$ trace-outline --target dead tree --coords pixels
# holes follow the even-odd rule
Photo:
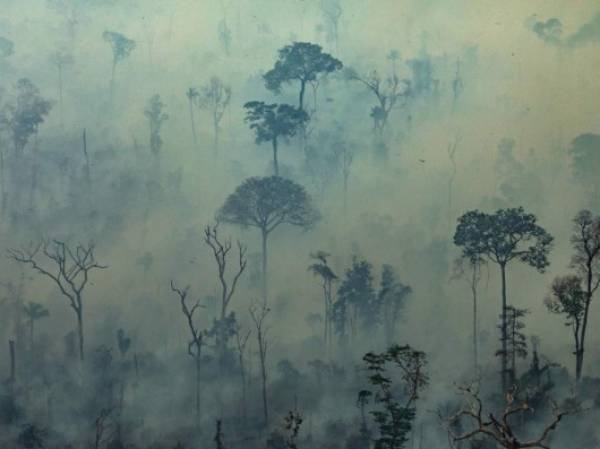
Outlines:
[[[550,435],[565,416],[581,411],[580,407],[576,406],[560,410],[556,403],[552,402],[552,419],[543,428],[536,438],[523,439],[515,434],[516,424],[511,423],[511,418],[516,415],[524,413],[533,413],[534,409],[525,402],[516,400],[516,392],[508,393],[506,397],[506,404],[501,413],[484,412],[484,407],[477,386],[458,387],[464,399],[466,406],[450,417],[443,418],[438,412],[451,439],[455,442],[466,441],[479,436],[486,436],[502,447],[508,449],[517,449],[532,448],[551,449],[547,442]],[[470,421],[473,425],[471,429],[457,434],[454,430],[458,424],[465,424]]]
[[[234,275],[230,282],[227,279],[227,257],[232,248],[231,239],[220,240],[218,234],[218,222],[215,226],[206,225],[204,241],[212,249],[217,266],[219,279],[221,286],[221,301],[220,322],[216,329],[217,349],[221,364],[224,361],[227,349],[227,341],[230,335],[226,326],[228,311],[228,307],[236,289],[237,284],[248,263],[245,256],[246,251],[246,247],[237,241],[238,255],[237,260],[238,264],[234,271]]]
[[[186,319],[191,336],[191,339],[188,344],[188,354],[195,358],[195,410],[197,418],[200,416],[200,385],[201,363],[201,350],[204,343],[205,332],[199,329],[194,322],[194,314],[200,306],[199,299],[193,306],[189,307],[187,300],[190,286],[186,286],[183,290],[176,287],[173,281],[170,282],[171,290],[176,293],[180,301],[182,311]]]
[[[259,358],[261,371],[262,391],[263,412],[264,422],[264,428],[268,427],[269,419],[268,408],[267,385],[266,356],[267,357],[268,342],[267,337],[268,329],[265,325],[265,318],[271,310],[263,303],[260,307],[252,306],[250,307],[249,312],[256,328]]]
[[[80,244],[73,248],[64,242],[57,240],[52,240],[52,242],[42,241],[33,249],[26,250],[8,249],[9,257],[20,263],[28,265],[36,271],[52,280],[59,289],[62,295],[68,299],[69,305],[75,312],[77,319],[77,325],[80,361],[84,360],[83,298],[83,292],[88,283],[90,274],[95,269],[104,269],[108,267],[100,264],[96,261],[94,254],[95,247],[93,243],[84,246]],[[53,270],[45,267],[44,259],[55,266]]]
[[[457,172],[457,167],[455,158],[457,149],[461,139],[461,135],[456,135],[453,141],[449,143],[447,148],[447,152],[452,168],[452,169],[448,183],[448,220],[449,226],[452,221],[453,188],[455,179]]]
[[[9,345],[10,367],[10,376],[8,380],[11,385],[16,381],[16,364],[15,345],[15,341],[13,340],[9,340]]]
[[[248,331],[242,335],[242,330],[240,325],[238,325],[235,330],[236,344],[238,355],[238,360],[240,372],[240,377],[242,388],[242,417],[245,423],[247,416],[247,376],[245,362],[245,353],[248,340],[252,331]]]

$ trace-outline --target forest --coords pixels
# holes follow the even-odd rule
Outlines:
[[[595,0],[470,1],[427,0],[0,0],[0,449],[599,449],[600,437],[600,237],[600,5]]]

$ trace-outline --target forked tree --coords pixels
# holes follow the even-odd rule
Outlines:
[[[190,306],[188,302],[189,285],[182,289],[177,287],[172,280],[170,284],[172,292],[174,292],[179,300],[182,312],[185,318],[188,329],[190,333],[190,339],[188,343],[188,354],[195,359],[195,410],[196,416],[198,419],[200,415],[201,395],[201,360],[202,348],[206,334],[205,330],[201,330],[194,320],[194,314],[201,306],[199,300]],[[196,424],[200,424],[197,420]]]
[[[211,117],[213,128],[213,143],[215,157],[219,150],[220,126],[226,110],[230,102],[232,93],[230,86],[217,77],[212,77],[209,82],[200,88],[199,94],[196,98],[198,107],[208,112]]]
[[[232,247],[231,238],[223,239],[219,237],[218,230],[218,224],[212,226],[208,225],[204,231],[204,241],[212,250],[217,268],[218,277],[221,287],[221,299],[220,322],[217,328],[217,349],[220,358],[220,362],[223,363],[226,355],[228,339],[230,335],[226,326],[229,305],[234,294],[239,280],[247,265],[247,260],[245,256],[246,251],[246,247],[237,241],[237,267],[235,266],[232,279],[228,280],[227,267],[227,259]]]
[[[94,244],[71,246],[62,241],[53,240],[50,242],[42,241],[32,249],[8,249],[9,257],[18,262],[29,266],[37,272],[53,281],[76,314],[79,355],[80,360],[84,361],[84,326],[83,322],[84,300],[84,291],[89,281],[91,272],[97,269],[106,269],[107,265],[102,265],[96,261],[94,253],[95,248]]]

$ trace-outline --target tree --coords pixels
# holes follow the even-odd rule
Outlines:
[[[551,400],[552,410],[552,418],[542,429],[536,438],[524,439],[515,432],[517,426],[511,422],[511,418],[515,415],[534,411],[527,402],[517,402],[515,393],[506,395],[506,404],[501,412],[484,411],[484,406],[480,396],[478,387],[472,386],[465,387],[459,387],[459,392],[464,398],[465,405],[455,414],[446,418],[439,414],[442,421],[445,425],[449,435],[454,442],[468,441],[479,436],[487,437],[505,449],[516,449],[533,448],[550,449],[546,441],[564,417],[579,412],[580,408],[576,406],[561,409]],[[452,427],[461,425],[464,420],[473,424],[472,428],[463,432],[456,432]]]
[[[544,301],[547,308],[551,313],[563,315],[565,318],[565,325],[572,329],[574,341],[574,353],[576,357],[576,367],[575,372],[581,374],[578,368],[580,365],[579,359],[582,352],[581,344],[582,332],[582,322],[586,310],[587,296],[581,285],[582,279],[574,274],[561,277],[556,277],[552,282],[550,294],[546,297]]]
[[[111,102],[114,95],[115,76],[117,64],[127,58],[136,46],[136,42],[117,32],[107,30],[103,32],[103,38],[111,47],[113,56],[111,73],[110,90],[110,94]]]
[[[577,354],[576,375],[577,380],[581,379],[583,367],[584,355],[590,308],[593,296],[600,285],[600,216],[593,216],[591,212],[587,210],[583,210],[578,213],[573,221],[574,225],[574,231],[571,237],[571,243],[575,252],[571,261],[571,266],[577,273],[583,281],[585,294],[585,303],[580,332],[579,350]]]
[[[230,54],[230,50],[232,38],[231,35],[231,31],[227,25],[226,21],[227,20],[223,19],[219,22],[217,31],[219,40],[224,50],[226,55],[229,56]]]
[[[42,304],[34,302],[30,302],[25,306],[24,306],[23,310],[29,322],[30,338],[30,347],[33,352],[34,349],[34,329],[35,321],[49,316],[49,311]]]
[[[265,319],[270,311],[265,302],[260,307],[252,306],[250,307],[249,312],[256,329],[257,340],[261,373],[262,398],[264,425],[267,429],[269,422],[268,402],[267,389],[267,379],[266,360],[268,348],[268,337],[267,339],[268,329],[266,326]]]
[[[227,329],[225,325],[228,315],[228,308],[237,286],[238,281],[246,268],[247,262],[245,255],[246,249],[239,241],[237,242],[238,254],[237,260],[238,266],[234,273],[233,277],[230,282],[227,279],[226,267],[227,263],[227,257],[232,248],[231,239],[220,240],[218,234],[218,224],[211,226],[206,226],[204,233],[205,235],[204,239],[206,244],[212,249],[217,267],[219,281],[221,285],[221,297],[220,326],[218,326],[217,344],[221,363],[223,363],[226,355],[228,339]]]
[[[422,389],[427,385],[428,379],[426,371],[426,358],[423,352],[415,350],[409,346],[392,345],[387,351],[380,353],[369,352],[363,357],[369,376],[369,381],[374,391],[364,390],[359,393],[359,399],[366,397],[373,397],[375,404],[381,404],[381,409],[370,411],[379,429],[379,434],[375,441],[374,449],[402,449],[408,440],[416,413],[415,404]],[[401,386],[395,385],[395,380],[390,370],[399,371]],[[403,397],[398,397],[397,391],[400,387],[404,393]]]
[[[169,118],[168,114],[163,112],[164,104],[161,100],[159,95],[157,94],[150,98],[144,112],[144,114],[148,120],[150,131],[150,148],[153,155],[158,157],[163,143],[160,133],[163,122]]]
[[[278,153],[278,143],[280,138],[288,139],[295,136],[309,120],[308,114],[304,111],[285,104],[268,104],[258,101],[253,101],[245,104],[244,107],[247,111],[245,120],[255,132],[255,143],[260,144],[266,142],[272,143],[274,172],[275,176],[279,176]]]
[[[412,288],[397,280],[393,267],[384,263],[382,271],[379,291],[377,295],[378,307],[380,309],[385,331],[386,342],[391,345],[395,341],[396,333],[396,325],[400,319],[400,313],[404,305],[406,299],[412,292]]]
[[[37,272],[53,281],[76,314],[78,335],[79,357],[83,363],[84,358],[83,295],[85,289],[88,284],[91,272],[97,269],[104,269],[108,267],[97,262],[94,254],[95,246],[91,243],[85,246],[80,244],[73,248],[63,241],[52,240],[52,242],[42,241],[32,249],[8,249],[9,257],[18,262],[29,266]],[[45,267],[49,263],[55,266],[52,268]]]
[[[487,261],[478,255],[466,257],[462,256],[455,260],[453,279],[462,278],[466,280],[471,291],[472,305],[472,332],[473,354],[473,362],[474,372],[476,373],[479,367],[478,342],[479,333],[478,318],[478,286],[481,279],[481,268]],[[467,264],[468,270],[464,269]]]
[[[200,414],[201,371],[201,353],[204,342],[205,332],[198,327],[194,321],[194,315],[196,311],[200,306],[199,300],[190,307],[187,301],[189,290],[189,285],[182,289],[178,288],[171,280],[171,289],[177,296],[179,300],[182,312],[186,320],[191,337],[188,343],[188,354],[194,358],[195,364],[195,409],[196,417],[199,418]]]
[[[462,249],[462,256],[468,259],[486,258],[499,266],[501,274],[501,296],[502,300],[501,323],[502,354],[501,358],[502,388],[505,392],[507,388],[507,311],[506,268],[509,263],[515,260],[521,261],[542,273],[549,264],[547,257],[552,247],[553,238],[547,231],[537,224],[537,219],[534,214],[525,213],[522,207],[517,208],[501,209],[490,215],[476,210],[470,211],[459,217],[454,239],[454,243]]]
[[[303,42],[295,42],[291,45],[285,46],[278,51],[278,59],[275,64],[273,69],[269,70],[263,77],[267,89],[277,94],[280,93],[282,85],[294,82],[300,82],[299,105],[299,109],[304,110],[304,97],[307,83],[316,81],[320,75],[325,75],[342,69],[343,65],[342,62],[328,54],[323,52],[321,46],[315,44]]]
[[[211,115],[213,126],[214,148],[215,157],[218,153],[219,147],[219,140],[220,124],[226,109],[230,102],[231,98],[231,87],[225,84],[217,77],[212,77],[209,82],[200,89],[200,93],[197,99],[198,104],[200,108],[205,110]]]
[[[404,100],[400,107],[405,106],[410,96],[411,90],[409,80],[400,80],[397,75],[393,74],[385,79],[375,70],[374,70],[363,76],[359,75],[354,69],[348,68],[345,73],[346,79],[361,82],[370,91],[374,94],[379,104],[372,107],[370,115],[373,120],[373,130],[378,138],[383,138],[384,132],[386,128],[391,111],[397,106],[399,100]]]
[[[337,333],[343,338],[347,336],[349,326],[350,334],[352,338],[356,338],[359,327],[367,331],[372,331],[378,320],[379,306],[373,283],[372,266],[367,260],[361,260],[354,256],[352,262],[352,266],[346,270],[345,276],[340,285],[337,292],[337,300],[333,308],[333,314]]]
[[[339,0],[321,0],[320,5],[321,12],[327,23],[329,25],[327,35],[327,40],[334,43],[336,53],[339,53],[339,21],[342,15],[343,10]]]
[[[247,416],[247,376],[245,360],[246,360],[245,356],[246,348],[251,332],[250,330],[242,334],[242,329],[240,325],[237,325],[235,329],[236,345],[238,356],[238,362],[240,373],[240,378],[242,389],[242,417],[245,423]]]
[[[332,332],[332,316],[333,298],[332,285],[338,278],[329,266],[328,263],[329,254],[323,251],[317,251],[317,253],[310,255],[311,259],[315,260],[315,263],[309,265],[308,270],[314,275],[319,277],[321,281],[321,286],[323,291],[324,305],[324,342],[326,351],[330,352],[331,348]]]
[[[515,307],[510,305],[506,307],[507,333],[506,337],[507,341],[501,340],[503,348],[506,347],[506,352],[502,349],[497,351],[496,355],[507,358],[509,362],[507,377],[511,386],[514,386],[517,378],[516,363],[516,358],[526,358],[528,353],[527,348],[527,341],[526,337],[522,332],[526,325],[521,320],[528,312],[528,310]]]
[[[239,225],[245,228],[254,227],[260,229],[262,240],[262,260],[263,302],[267,303],[267,241],[269,234],[282,224],[288,224],[308,230],[320,219],[320,214],[314,206],[310,197],[302,186],[290,180],[275,176],[269,177],[252,177],[247,179],[238,186],[234,192],[230,194],[217,214],[217,220],[227,223]]]
[[[194,106],[197,101],[198,95],[199,97],[199,93],[196,88],[190,87],[186,92],[186,96],[188,99],[189,106],[190,118],[192,133],[194,147],[198,146],[197,145],[197,137],[195,121],[194,114]]]
[[[58,75],[59,106],[60,124],[63,125],[63,81],[64,71],[66,67],[73,64],[74,60],[72,55],[64,50],[60,50],[53,53],[50,58],[50,62],[56,67]]]

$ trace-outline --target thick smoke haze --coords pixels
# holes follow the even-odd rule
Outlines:
[[[0,377],[0,448],[351,448],[355,449],[539,447],[595,449],[600,443],[600,433],[594,426],[600,402],[600,310],[582,272],[572,265],[574,217],[589,209],[595,238],[600,242],[600,81],[600,6],[595,1],[281,0],[0,0]],[[497,212],[520,208],[553,238],[540,262],[520,253],[505,266],[508,309],[503,309],[501,265],[482,250],[478,255],[476,323],[468,251],[457,239],[462,216],[477,209],[492,221],[487,243],[501,232]],[[509,396],[533,405],[509,421],[521,437],[512,447],[482,432],[461,441],[460,436],[478,424],[468,417],[452,418],[465,404],[459,386],[477,381],[486,412],[506,410],[507,375],[513,388]],[[374,410],[388,410],[365,353],[385,354],[392,344],[409,345],[426,357],[427,385],[411,384],[416,352],[390,370],[390,394],[409,414],[394,421],[397,440],[387,441]],[[556,276],[581,275],[578,302],[587,298],[585,352],[574,353],[574,317],[548,311]],[[307,79],[304,92],[297,76],[270,87],[270,72],[280,77],[282,49],[308,47],[340,63]],[[241,197],[235,211],[258,205],[246,223],[226,213],[230,199],[254,176],[278,185],[269,200]],[[250,119],[251,101],[290,106],[276,141]],[[279,201],[291,204],[298,216],[276,216],[264,242],[257,216]],[[527,309],[518,323],[503,357],[501,313]],[[538,446],[517,445],[540,435],[560,409],[568,415]],[[589,264],[592,287],[600,277],[600,255]],[[231,298],[223,314],[221,269]],[[205,228],[217,224],[217,240],[211,248]],[[528,235],[512,223],[513,238]],[[463,259],[464,274],[457,275],[457,260]],[[519,250],[534,252],[532,239]]]

